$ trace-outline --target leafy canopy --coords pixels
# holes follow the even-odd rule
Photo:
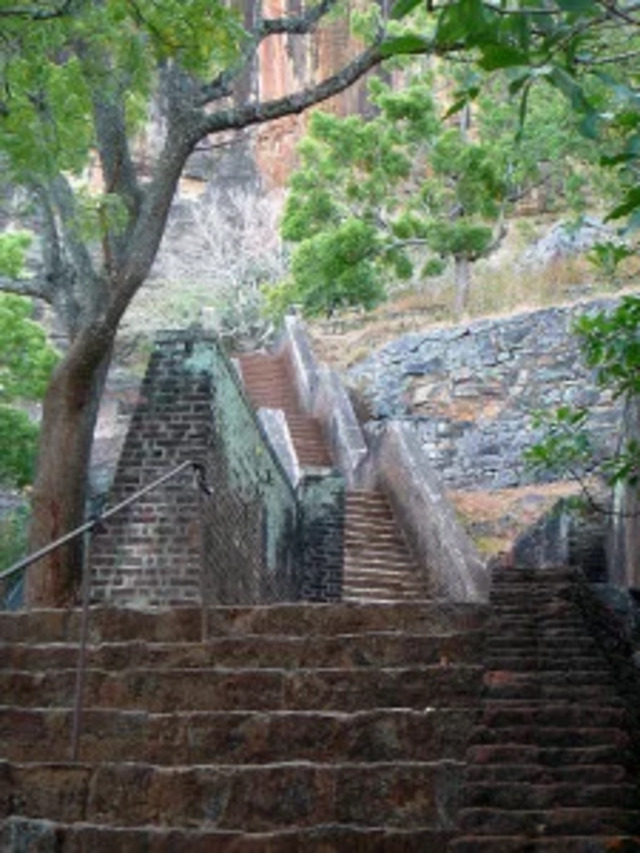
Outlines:
[[[43,329],[31,319],[31,300],[15,295],[0,293],[0,483],[23,486],[32,481],[37,446],[38,428],[24,411],[12,405],[15,401],[37,401],[42,397],[57,359],[56,353],[48,344]],[[22,268],[23,254],[29,243],[29,236],[22,233],[0,235],[0,274],[16,276]]]
[[[0,146],[16,178],[24,179],[33,174],[50,177],[60,171],[77,172],[85,166],[95,141],[92,111],[96,92],[105,100],[110,94],[123,96],[131,131],[147,118],[147,104],[163,65],[176,62],[187,72],[203,78],[214,76],[234,62],[244,35],[237,12],[219,0],[113,0],[95,3],[90,0],[76,0],[61,14],[36,20],[26,15],[1,16],[3,53],[0,63]]]
[[[395,91],[378,79],[371,82],[371,100],[377,114],[372,118],[357,116],[342,118],[318,112],[311,117],[308,133],[299,148],[301,167],[292,177],[282,225],[282,237],[294,244],[290,279],[267,297],[281,307],[295,301],[311,316],[353,304],[371,308],[384,298],[387,282],[411,279],[417,266],[425,266],[438,257],[464,256],[472,259],[481,256],[492,239],[491,223],[498,213],[504,186],[488,147],[481,142],[465,142],[457,130],[442,126],[433,97],[433,77],[427,73],[415,74],[404,89]]]

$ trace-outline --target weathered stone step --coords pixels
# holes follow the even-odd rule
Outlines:
[[[417,590],[391,589],[385,586],[373,587],[356,587],[352,588],[347,585],[343,585],[343,600],[354,602],[414,601],[424,598],[422,591]]]
[[[464,784],[462,794],[466,808],[486,808],[524,810],[539,810],[569,808],[614,808],[631,809],[640,806],[636,787],[629,784],[593,784],[586,773],[582,783],[568,782],[563,783],[537,784],[511,780],[507,782],[489,781]]]
[[[505,704],[487,702],[479,715],[482,725],[495,729],[506,726],[522,725],[543,727],[547,726],[559,728],[564,727],[576,729],[602,727],[624,726],[627,721],[627,714],[624,708],[617,705],[611,706],[588,707],[567,703],[537,705],[517,704],[511,703]]]
[[[380,604],[282,604],[263,606],[234,606],[211,608],[207,614],[208,631],[213,635],[269,634],[299,636],[356,633],[366,631],[387,631],[391,625],[397,631],[412,630],[424,634],[483,627],[488,610],[481,605],[437,602],[401,603]],[[90,638],[93,643],[141,639],[154,642],[198,642],[202,634],[202,612],[200,608],[183,607],[153,610],[93,607],[90,616]],[[36,643],[77,641],[80,634],[81,614],[79,610],[32,610],[13,613],[0,612],[0,636],[4,642]]]
[[[580,702],[584,704],[622,704],[616,694],[615,689],[611,684],[590,684],[546,685],[543,680],[541,683],[517,684],[517,683],[494,685],[491,689],[491,699],[511,699],[519,702],[529,700],[547,701],[556,702],[569,701]]]
[[[573,834],[575,835],[551,838],[534,837],[525,835],[513,836],[483,836],[475,835],[458,838],[451,842],[448,849],[452,853],[603,853],[611,848],[612,840],[610,836]],[[619,853],[636,853],[640,848],[640,836],[622,835],[615,836],[615,850]]]
[[[435,663],[444,658],[453,662],[480,663],[484,633],[478,630],[467,632],[450,632],[437,635],[385,631],[362,634],[319,635],[310,637],[252,635],[216,638],[204,643],[149,643],[138,641],[92,645],[87,648],[87,662],[92,668],[118,670],[129,668],[158,666],[175,668],[216,666],[238,667],[242,666],[292,668],[332,668],[358,666],[388,666]],[[49,670],[75,667],[77,660],[77,644],[18,644],[0,643],[0,668]]]
[[[515,620],[506,622],[502,620],[492,623],[491,627],[494,632],[510,636],[515,639],[529,637],[533,635],[541,639],[552,637],[575,638],[590,637],[582,621],[543,621],[537,624],[529,620]]]
[[[509,654],[507,649],[503,656],[489,655],[485,658],[485,663],[488,670],[509,670],[514,672],[541,671],[561,668],[567,671],[577,669],[581,671],[596,670],[602,670],[603,662],[599,654],[593,657],[582,655],[577,655],[564,660],[557,656],[543,655],[538,655],[534,653],[524,653],[519,656]]]
[[[513,567],[497,567],[492,570],[492,582],[497,585],[503,583],[507,584],[520,583],[529,585],[542,584],[565,583],[573,581],[580,577],[580,573],[574,568],[563,566],[556,567],[535,568]]]
[[[599,669],[582,671],[572,668],[568,671],[564,669],[547,669],[543,671],[536,671],[514,672],[506,670],[488,670],[483,681],[491,690],[490,696],[492,697],[495,689],[499,691],[504,687],[517,689],[518,687],[527,688],[531,686],[541,686],[547,689],[560,686],[568,688],[599,687],[615,688],[610,670],[601,661]]]
[[[525,639],[514,639],[510,641],[505,638],[498,639],[492,634],[487,637],[487,656],[509,653],[516,655],[529,656],[539,654],[545,656],[555,656],[565,662],[581,658],[588,655],[595,655],[601,661],[601,654],[592,639],[588,637],[580,638],[574,638],[570,641],[553,638],[539,638],[533,637]]]
[[[396,566],[401,569],[415,569],[415,563],[406,550],[399,548],[392,551],[379,550],[375,547],[375,543],[371,543],[369,547],[361,549],[354,549],[350,547],[345,548],[345,562],[352,564],[359,565],[364,568],[368,567],[372,568],[389,566],[390,569]]]
[[[418,583],[409,578],[405,581],[397,580],[392,580],[382,577],[376,580],[369,577],[360,577],[355,573],[349,572],[343,583],[343,591],[348,590],[352,592],[365,592],[373,590],[384,590],[390,593],[397,593],[405,596],[407,600],[426,598],[424,588]]]
[[[162,670],[136,668],[117,673],[91,669],[86,672],[85,704],[89,706],[140,709],[159,712],[177,710],[299,710],[328,709],[346,711],[391,707],[422,708],[430,706],[464,705],[474,700],[481,690],[481,667],[470,665],[434,665],[421,667],[332,669],[168,669]],[[0,674],[0,695],[5,705],[35,707],[71,707],[75,683],[75,669],[44,672],[2,670]]]
[[[563,783],[579,787],[585,784],[614,785],[628,782],[629,778],[626,768],[618,764],[605,764],[551,767],[534,764],[502,764],[473,765],[466,768],[464,776],[467,783],[517,783],[538,784]]]
[[[254,832],[331,823],[359,826],[442,829],[454,818],[452,788],[460,779],[463,764],[446,761],[433,763],[408,762],[320,765],[301,763],[220,766],[166,767],[135,763],[94,765],[59,763],[24,764],[0,763],[0,819],[16,813],[29,818],[126,826],[190,827],[240,830]]]
[[[619,728],[608,726],[586,728],[575,730],[564,727],[511,726],[494,729],[479,726],[470,737],[470,749],[474,762],[480,763],[489,762],[527,763],[538,762],[542,764],[577,763],[600,763],[603,755],[610,764],[611,754],[608,748],[623,749],[630,745],[629,735]],[[601,754],[600,747],[605,747]]]
[[[344,582],[370,583],[379,584],[383,583],[388,586],[409,587],[416,590],[425,589],[419,577],[411,565],[400,561],[380,560],[361,563],[349,560],[344,570]]]
[[[361,711],[350,714],[322,711],[296,712],[192,712],[155,714],[140,711],[88,708],[83,711],[83,727],[80,745],[80,760],[86,762],[146,762],[159,765],[224,764],[269,764],[294,761],[329,763],[338,760],[360,763],[399,761],[437,761],[445,758],[463,761],[466,742],[474,721],[474,711],[467,708],[412,710],[400,709]],[[67,709],[33,709],[0,707],[0,754],[7,760],[18,762],[39,761],[45,744],[47,761],[66,761],[69,757],[73,713]]]
[[[378,528],[369,527],[360,531],[354,531],[353,526],[348,526],[345,531],[345,548],[368,548],[374,541],[376,549],[382,552],[389,551],[395,551],[399,548],[406,549],[406,545],[399,537],[396,532],[385,533]]]
[[[634,835],[640,825],[640,811],[615,808],[597,808],[589,807],[579,808],[560,807],[547,810],[535,810],[463,809],[459,816],[459,825],[464,833],[482,833],[488,835],[504,835],[509,836],[524,834],[532,838],[538,838],[542,834],[549,836],[580,836],[601,835],[609,838],[621,836]]]
[[[87,824],[67,824],[10,817],[0,829],[0,842],[4,851],[26,850],[25,843],[39,844],[38,851],[55,851],[59,853],[164,853],[303,853],[341,853],[346,850],[370,853],[445,853],[450,837],[450,832],[421,828],[412,829],[341,826],[336,824],[287,829],[266,833],[247,833],[240,831],[208,829],[166,829],[150,827],[134,828],[99,826]]]

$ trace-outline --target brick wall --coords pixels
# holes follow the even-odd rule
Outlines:
[[[179,604],[198,601],[200,597],[201,532],[198,499],[191,471],[187,471],[155,490],[109,521],[106,530],[95,537],[92,550],[93,598],[124,605],[138,604],[159,605]],[[157,338],[141,388],[139,402],[131,421],[110,494],[109,505],[117,503],[186,460],[203,458],[211,440],[211,374],[193,368],[189,361],[195,342],[192,333],[160,333]]]
[[[342,599],[345,490],[344,479],[339,475],[318,475],[306,474],[301,481],[298,490],[302,516],[301,531],[302,578],[302,597],[306,600],[326,602]]]
[[[300,596],[300,563],[298,529],[300,518],[296,494],[285,470],[267,440],[263,427],[245,396],[234,367],[217,344],[208,342],[195,348],[193,358],[206,366],[214,378],[212,398],[213,436],[206,457],[208,479],[212,487],[212,495],[203,501],[205,594],[210,603],[249,603],[279,600],[297,600]]]
[[[190,332],[167,332],[158,336],[141,389],[140,400],[131,421],[109,499],[111,507],[187,460],[204,462],[210,496],[197,489],[190,468],[145,496],[109,521],[105,530],[95,536],[92,549],[93,599],[120,605],[164,606],[205,601],[210,604],[253,603],[304,598],[323,601],[341,598],[344,483],[340,476],[307,476],[296,490],[267,439],[263,426],[245,397],[234,367],[215,340]]]

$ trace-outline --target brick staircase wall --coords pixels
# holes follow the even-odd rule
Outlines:
[[[140,604],[163,605],[198,601],[200,596],[201,536],[198,496],[188,469],[178,478],[157,489],[109,521],[106,530],[94,537],[91,554],[93,598],[97,601],[108,601],[120,605]],[[188,333],[172,333],[158,336],[140,391],[140,398],[132,419],[116,472],[110,498],[111,505],[119,502],[184,461],[203,457],[211,439],[211,377],[205,373],[189,370],[187,364],[194,337]]]

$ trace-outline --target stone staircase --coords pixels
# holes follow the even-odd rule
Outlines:
[[[343,597],[345,601],[392,601],[426,598],[425,589],[416,564],[411,555],[394,519],[388,500],[381,491],[347,491],[345,508]],[[297,397],[290,368],[285,357],[261,352],[241,355],[238,360],[246,392],[254,407],[278,408],[284,411],[291,436],[301,466],[316,466],[327,467],[332,465],[331,455],[318,421],[304,412]]]
[[[92,609],[84,698],[84,726],[77,763],[69,760],[79,615],[78,611],[39,611],[0,615],[0,832],[2,851],[197,853],[201,851],[378,851],[382,852],[445,851],[454,831],[465,746],[475,718],[482,677],[480,662],[485,612],[481,606],[424,603],[290,605],[216,608],[209,612],[209,640],[201,642],[201,611],[189,608],[151,611]]]
[[[304,467],[332,467],[332,460],[318,420],[305,413],[299,403],[293,382],[289,374],[287,362],[283,356],[260,352],[241,355],[237,358],[248,397],[256,409],[263,407],[284,410],[291,437],[300,465]]]
[[[457,853],[508,853],[512,851],[640,851],[640,789],[634,784],[638,755],[630,736],[631,720],[617,693],[610,670],[586,628],[572,595],[577,575],[569,569],[543,570],[505,569],[494,572],[491,598],[492,614],[488,627],[484,702],[481,717],[471,739],[460,814],[461,837],[450,848]]]
[[[353,490],[346,493],[343,590],[343,599],[349,601],[402,600],[416,600],[426,597],[419,570],[404,541],[396,523],[386,496],[382,492]]]

